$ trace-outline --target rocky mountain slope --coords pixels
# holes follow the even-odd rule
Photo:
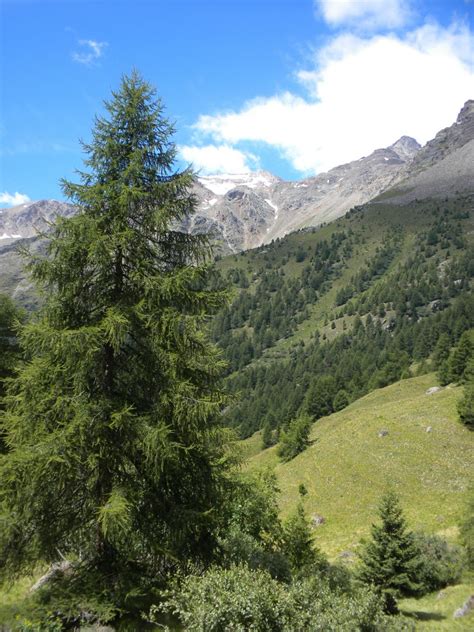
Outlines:
[[[406,166],[394,191],[389,191],[383,196],[386,200],[390,198],[397,203],[405,203],[417,198],[422,199],[428,197],[450,196],[465,192],[471,192],[474,188],[474,100],[470,100],[465,103],[453,125],[442,130],[415,155],[411,163]]]
[[[404,136],[389,147],[376,150],[367,157],[336,167],[326,173],[290,183],[264,171],[252,173],[208,176],[198,177],[193,188],[199,205],[196,214],[187,220],[182,228],[190,232],[211,232],[222,245],[223,252],[237,252],[264,244],[301,228],[329,222],[341,216],[351,208],[374,199],[403,204],[417,198],[455,195],[474,190],[474,101],[470,100],[463,107],[453,125],[441,131],[422,148],[413,138]],[[48,231],[48,225],[56,215],[72,215],[75,209],[72,205],[51,200],[45,200],[0,210],[0,289],[22,294],[24,287],[22,263],[16,252],[16,245],[22,238],[31,241],[39,248],[38,235]]]
[[[342,215],[353,206],[365,203],[398,181],[406,166],[410,163],[420,147],[413,138],[403,137],[388,148],[375,150],[370,156],[336,167],[328,172],[296,182],[286,182],[264,171],[256,174],[228,175],[199,178],[194,190],[199,200],[199,210],[187,229],[192,230],[211,229],[231,251],[253,248],[305,226],[313,226],[330,221]]]

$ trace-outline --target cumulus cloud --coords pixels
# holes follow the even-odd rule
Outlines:
[[[394,28],[399,27],[405,24],[411,13],[408,0],[315,0],[315,4],[317,9],[322,15],[326,22],[332,26],[349,25],[357,25],[364,28],[374,28],[383,27]]]
[[[90,65],[101,57],[104,49],[107,45],[107,42],[100,42],[93,40],[79,40],[80,51],[77,51],[72,54],[72,59],[76,62],[86,65]]]
[[[403,135],[411,135],[424,144],[440,129],[451,124],[465,101],[474,96],[474,69],[472,65],[474,37],[466,26],[458,23],[447,29],[434,24],[428,24],[402,36],[391,34],[378,35],[366,38],[345,34],[339,35],[315,55],[313,68],[296,74],[306,93],[305,97],[288,92],[267,98],[257,98],[244,104],[239,111],[201,116],[194,127],[203,137],[226,146],[247,141],[266,144],[275,148],[299,171],[306,174],[317,173],[368,154],[375,148],[389,145]]]
[[[10,206],[14,206],[26,203],[31,201],[28,195],[17,192],[11,194],[7,192],[2,192],[4,193],[0,193],[0,204],[6,204]]]
[[[204,174],[227,173],[244,173],[251,170],[251,165],[254,166],[256,162],[256,158],[253,154],[245,153],[226,144],[220,145],[211,145],[197,146],[184,145],[179,147],[180,153],[184,160],[193,164],[194,168]]]

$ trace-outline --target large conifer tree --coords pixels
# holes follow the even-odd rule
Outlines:
[[[47,259],[31,262],[32,277],[44,291],[45,303],[37,318],[24,329],[21,340],[27,362],[12,383],[2,421],[9,453],[1,460],[1,531],[0,566],[12,573],[38,561],[55,561],[59,555],[79,556],[110,572],[127,560],[161,570],[168,560],[181,561],[206,556],[213,547],[213,531],[218,519],[218,506],[226,481],[225,437],[216,417],[225,399],[218,382],[222,366],[217,350],[209,344],[202,328],[208,314],[223,304],[224,294],[209,288],[206,260],[210,250],[205,239],[178,231],[179,222],[196,208],[191,189],[193,173],[175,171],[175,147],[172,142],[173,129],[151,87],[134,71],[105,104],[106,116],[96,118],[90,144],[84,144],[86,172],[80,172],[80,184],[63,181],[63,190],[79,209],[72,219],[59,219],[52,230]]]

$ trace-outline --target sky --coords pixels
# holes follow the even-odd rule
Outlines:
[[[121,77],[136,68],[156,89],[175,127],[180,167],[190,164],[201,174],[236,173],[264,169],[290,181],[310,176],[371,153],[376,148],[389,146],[404,134],[414,137],[423,145],[444,127],[452,124],[465,101],[474,97],[474,0],[0,0],[0,207],[41,199],[64,199],[59,179],[77,180],[84,156],[79,140],[90,141],[94,116],[104,114],[103,103],[120,84]]]

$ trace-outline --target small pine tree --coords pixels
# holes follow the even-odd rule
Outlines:
[[[274,433],[271,426],[269,422],[266,422],[263,427],[262,434],[262,449],[266,449],[274,445],[275,441],[274,437]]]
[[[460,527],[460,533],[462,542],[466,548],[467,560],[470,569],[474,571],[474,486],[470,488],[467,504],[465,508],[463,518]]]
[[[360,555],[361,559],[361,566],[359,570],[359,577],[365,583],[375,586],[383,596],[385,611],[390,614],[398,613],[397,599],[401,597],[416,594],[418,586],[412,578],[415,576],[417,567],[417,550],[414,539],[413,534],[407,530],[406,522],[403,516],[398,497],[394,492],[390,491],[383,496],[380,505],[379,512],[381,524],[372,526],[372,539],[366,543]]]
[[[283,552],[289,561],[291,569],[295,573],[301,573],[313,566],[321,555],[314,547],[313,536],[309,522],[306,516],[303,504],[299,502],[295,512],[289,517],[284,525],[283,544]]]
[[[451,347],[451,339],[447,333],[442,333],[438,339],[433,354],[433,361],[434,367],[437,371],[444,362],[448,359]]]
[[[278,454],[284,462],[292,459],[300,453],[304,451],[309,444],[309,435],[312,422],[311,418],[307,415],[302,415],[292,421],[286,431],[282,431],[280,435],[280,446],[279,444]]]
[[[464,380],[465,376],[465,372],[470,360],[473,356],[474,352],[474,346],[471,340],[471,331],[465,331],[460,338],[458,343],[451,353],[449,362],[450,376],[451,380],[455,382],[460,382]]]
[[[339,411],[345,408],[349,403],[349,397],[347,393],[344,389],[340,389],[337,393],[333,401],[333,408],[335,412]]]
[[[464,392],[463,396],[459,402],[457,407],[460,419],[465,425],[474,430],[474,380],[466,384],[464,388]]]

